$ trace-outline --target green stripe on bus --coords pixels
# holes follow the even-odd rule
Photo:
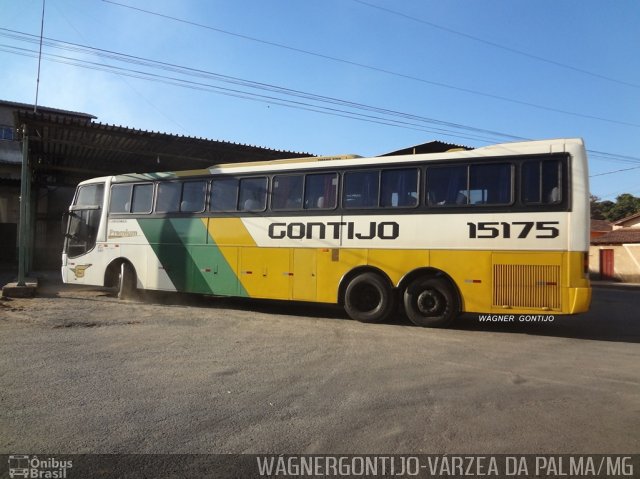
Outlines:
[[[187,218],[177,219],[138,219],[141,229],[169,277],[178,291],[222,295],[249,296],[244,287],[239,282],[234,268],[226,260],[209,234],[201,218]]]

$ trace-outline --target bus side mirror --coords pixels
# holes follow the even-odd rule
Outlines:
[[[66,237],[67,230],[67,226],[68,220],[70,215],[68,211],[65,211],[62,216],[61,221],[61,234]]]
[[[63,215],[62,232],[63,236],[71,238],[77,237],[83,231],[81,217],[73,212],[65,212]]]

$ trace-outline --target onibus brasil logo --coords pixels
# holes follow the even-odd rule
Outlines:
[[[8,459],[9,471],[9,475],[12,479],[16,477],[39,479],[63,479],[67,478],[68,469],[72,468],[72,460],[59,460],[55,458],[49,457],[45,459],[40,459],[36,456],[22,455],[10,455]]]

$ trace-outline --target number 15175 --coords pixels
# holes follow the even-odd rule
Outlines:
[[[468,222],[469,232],[469,238],[475,239],[485,238],[489,239],[496,238],[515,238],[522,239],[532,237],[543,239],[549,239],[559,237],[558,221],[516,222]]]

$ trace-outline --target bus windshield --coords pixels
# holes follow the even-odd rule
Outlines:
[[[76,195],[74,203],[63,219],[63,225],[65,237],[65,243],[64,250],[69,257],[77,257],[91,250],[95,245],[97,236],[97,232],[103,203],[104,187],[103,183],[80,186]]]

